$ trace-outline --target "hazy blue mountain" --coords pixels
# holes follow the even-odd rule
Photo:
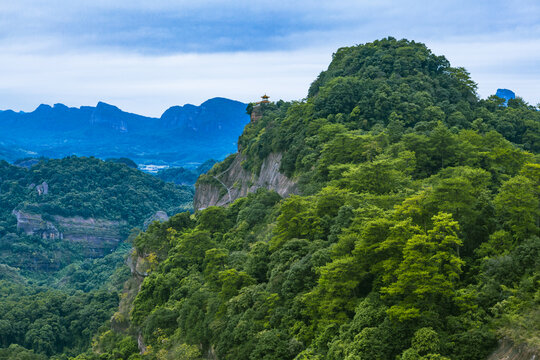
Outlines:
[[[162,180],[166,182],[170,182],[174,183],[178,185],[194,185],[200,175],[209,171],[217,161],[213,159],[209,159],[202,164],[195,168],[175,167],[159,170],[155,175]]]
[[[508,102],[508,100],[513,99],[515,99],[515,93],[512,91],[508,89],[497,89],[496,96],[501,98],[505,99],[505,101],[504,105],[507,106]]]
[[[160,118],[147,117],[123,111],[115,106],[101,102],[94,107],[86,106],[71,108],[61,104],[51,106],[42,104],[31,112],[0,111],[0,158],[12,161],[17,158],[30,156],[61,157],[72,155],[86,156],[91,155],[103,158],[113,158],[128,157],[139,163],[158,163],[182,165],[193,163],[201,163],[209,158],[221,159],[228,154],[236,151],[236,141],[250,118],[245,111],[247,104],[223,98],[213,98],[197,106],[192,105],[174,106],[165,111]]]
[[[12,162],[18,159],[37,156],[37,153],[30,151],[10,142],[7,142],[0,140],[0,154],[0,159],[3,159]],[[2,135],[0,133],[0,138],[1,140]]]

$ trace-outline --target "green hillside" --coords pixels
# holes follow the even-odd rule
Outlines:
[[[108,321],[119,303],[119,293],[130,272],[124,262],[131,246],[127,238],[134,227],[142,228],[146,220],[159,210],[171,215],[191,208],[193,192],[191,188],[167,184],[156,178],[120,163],[106,162],[93,158],[71,157],[59,160],[42,160],[29,169],[17,167],[0,160],[0,359],[46,359],[50,357],[63,359],[87,350],[90,345],[93,334]],[[19,224],[15,212],[19,213]]]
[[[132,241],[145,272],[126,282],[121,304],[109,327],[101,327],[90,350],[73,358],[79,360],[139,359],[302,360],[342,359],[461,360],[486,359],[501,337],[540,350],[540,253],[539,225],[540,219],[539,110],[518,98],[507,103],[496,97],[479,100],[474,83],[465,69],[452,67],[444,57],[434,55],[424,44],[390,38],[338,50],[327,70],[322,72],[311,86],[306,101],[261,104],[262,118],[247,125],[239,141],[244,167],[256,175],[270,153],[283,153],[280,171],[299,183],[301,194],[284,198],[263,188],[225,207],[210,207],[193,215],[178,214],[165,223],[155,223]],[[228,167],[223,163],[216,165],[210,175]],[[134,280],[145,278],[138,292]]]
[[[239,141],[246,167],[256,174],[264,159],[272,152],[284,152],[280,171],[300,182],[302,195],[281,200],[277,194],[262,189],[225,208],[212,207],[198,213],[191,221],[161,224],[134,240],[139,255],[158,259],[132,305],[130,332],[101,334],[102,355],[82,355],[76,359],[113,359],[117,350],[123,359],[196,359],[209,356],[226,359],[485,359],[502,336],[538,348],[540,241],[538,237],[540,168],[538,164],[540,111],[518,99],[509,101],[507,108],[499,98],[478,99],[473,82],[464,68],[453,68],[444,57],[434,55],[423,44],[390,38],[336,51],[331,64],[311,85],[307,101],[263,104],[263,118],[247,126]],[[142,334],[147,350],[143,357],[127,350],[132,335]]]
[[[63,159],[43,160],[28,169],[16,167],[4,161],[0,161],[0,262],[23,270],[36,271],[58,270],[75,261],[91,257],[100,257],[117,248],[134,227],[143,228],[144,221],[160,210],[172,215],[190,208],[193,191],[189,188],[165,183],[149,175],[120,163],[106,162],[93,158],[68,157]],[[14,212],[21,212],[19,224]],[[89,246],[88,241],[95,242]]]

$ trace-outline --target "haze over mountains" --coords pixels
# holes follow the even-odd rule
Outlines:
[[[201,163],[210,158],[222,159],[228,154],[236,151],[236,144],[238,137],[249,120],[246,110],[247,104],[232,100],[218,97],[207,100],[199,106],[189,104],[168,108],[160,118],[147,117],[123,111],[115,106],[100,101],[96,106],[82,106],[78,108],[71,108],[61,104],[39,106],[32,112],[15,112],[11,110],[0,111],[0,158],[12,161],[19,158],[41,156],[55,158],[73,155],[105,158],[114,157],[128,157],[139,163],[157,163],[175,165],[188,165],[192,163]]]

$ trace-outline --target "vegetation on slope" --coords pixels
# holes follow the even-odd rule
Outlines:
[[[301,181],[303,195],[282,199],[275,193],[262,189],[224,208],[210,207],[192,216],[180,213],[163,224],[155,224],[133,241],[138,255],[147,259],[147,275],[131,306],[129,330],[123,331],[102,328],[91,351],[77,356],[76,360],[141,359],[272,359],[445,359],[462,360],[485,359],[501,335],[540,348],[537,337],[540,294],[540,245],[539,232],[540,166],[538,162],[540,112],[517,98],[505,107],[499,98],[477,99],[475,86],[464,69],[452,68],[444,57],[435,56],[422,44],[390,38],[338,51],[329,67],[312,85],[306,101],[263,105],[264,118],[247,126],[239,142],[248,168],[255,172],[267,154],[276,150],[284,153],[281,171]],[[145,353],[140,356],[136,338],[144,339]]]
[[[193,190],[187,187],[180,187],[162,182],[154,177],[120,163],[104,162],[95,158],[70,157],[63,159],[43,160],[29,169],[13,166],[4,161],[0,161],[0,261],[8,265],[30,270],[57,270],[75,261],[85,259],[80,245],[57,239],[44,239],[38,236],[30,236],[17,231],[17,219],[11,214],[14,209],[42,215],[43,220],[51,220],[54,215],[69,217],[76,216],[113,220],[124,224],[121,230],[126,238],[133,227],[141,227],[145,220],[160,209],[172,214],[190,209]],[[47,183],[48,193],[39,193],[34,186]]]
[[[281,171],[300,180],[304,195],[281,200],[275,193],[261,190],[224,208],[209,208],[184,221],[153,227],[134,241],[139,253],[157,260],[135,300],[131,314],[132,334],[141,333],[147,346],[145,355],[122,353],[123,359],[198,359],[212,353],[223,359],[484,359],[493,348],[498,336],[509,336],[537,347],[538,320],[540,253],[539,227],[540,169],[538,162],[540,112],[520,99],[510,100],[507,108],[499,98],[477,99],[474,83],[463,68],[452,68],[444,57],[435,56],[422,44],[390,38],[337,51],[331,64],[311,86],[307,101],[264,105],[264,118],[247,126],[239,141],[248,168],[255,172],[270,151],[284,152]],[[98,355],[81,355],[78,359],[113,359],[115,344]],[[117,333],[118,347],[130,338]]]
[[[171,214],[191,207],[193,189],[165,183],[154,177],[129,167],[124,160],[119,162],[104,162],[94,158],[69,157],[61,160],[42,160],[28,169],[10,165],[5,161],[0,161],[0,359],[20,360],[45,359],[65,359],[87,350],[96,331],[105,325],[119,305],[119,293],[123,284],[129,278],[129,270],[124,264],[124,259],[130,249],[129,242],[122,243],[113,251],[100,258],[87,258],[81,245],[62,239],[43,238],[37,235],[27,235],[17,231],[17,222],[12,210],[17,209],[41,214],[44,220],[53,220],[53,215],[91,217],[122,221],[126,238],[130,227],[142,226],[144,220],[158,210],[165,210]],[[48,194],[37,192],[35,185],[44,183],[48,184]]]
[[[14,171],[10,165],[4,162],[0,171],[6,174],[4,181],[9,181],[8,186],[19,187],[4,195],[10,198],[11,203],[23,209],[54,215],[92,217],[126,221],[131,226],[140,226],[148,216],[160,209],[172,214],[186,209],[186,205],[192,196],[192,191],[159,181],[155,178],[120,163],[102,161],[96,158],[73,157],[54,159],[40,162],[28,170]],[[49,194],[41,195],[36,191],[28,188],[30,184],[40,184],[45,181],[49,186]],[[15,207],[2,206],[2,210],[11,212]],[[19,196],[15,199],[11,198],[12,193]]]

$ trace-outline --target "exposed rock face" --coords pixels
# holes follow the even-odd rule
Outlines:
[[[245,196],[249,193],[255,192],[259,188],[266,188],[275,191],[283,197],[298,193],[298,187],[296,182],[279,172],[282,157],[282,153],[271,153],[263,162],[260,172],[257,176],[244,169],[241,164],[245,157],[239,153],[228,169],[214,177],[215,182],[207,183],[198,183],[194,200],[194,206],[195,210],[201,210],[210,206],[225,206],[239,198]]]
[[[147,219],[145,221],[142,228],[147,229],[150,224],[155,221],[163,222],[168,220],[170,218],[169,217],[165,211],[157,211],[156,213],[151,216]]]
[[[540,360],[540,354],[535,351],[531,348],[525,345],[519,345],[517,346],[512,343],[513,342],[507,339],[500,341],[499,347],[489,356],[488,360]]]
[[[122,230],[126,226],[125,222],[114,221],[90,218],[53,216],[51,221],[44,220],[40,214],[36,214],[19,211],[12,211],[17,219],[17,229],[28,235],[36,235],[40,236],[44,239],[61,239],[72,242],[79,243],[83,248],[87,256],[94,257],[102,256],[116,247],[126,237],[122,235]]]
[[[128,332],[130,325],[130,313],[133,308],[133,302],[140,289],[145,277],[147,276],[146,271],[148,268],[147,263],[143,257],[137,255],[136,250],[133,250],[126,260],[126,265],[131,269],[131,276],[124,284],[124,285],[118,311],[111,317],[111,327],[116,331],[124,334]],[[139,339],[143,340],[142,337]]]
[[[252,110],[250,117],[250,121],[252,122],[256,122],[262,118],[263,114],[262,110],[261,105],[255,105]]]
[[[36,214],[28,213],[21,211],[15,211],[14,209],[13,213],[17,219],[17,230],[23,232],[28,235],[36,235],[40,236],[44,239],[56,239],[62,236],[58,230],[51,222],[43,220],[41,214]]]
[[[49,188],[47,183],[45,182],[44,182],[41,184],[36,186],[36,189],[39,195],[47,195],[49,192]]]

